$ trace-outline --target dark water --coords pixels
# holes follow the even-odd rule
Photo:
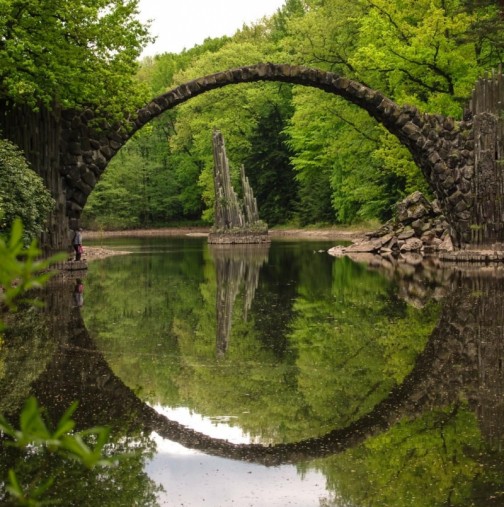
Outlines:
[[[45,291],[46,311],[24,311],[1,350],[0,389],[2,413],[16,414],[29,394],[34,393],[55,421],[75,398],[81,401],[75,416],[79,428],[105,424],[111,427],[110,453],[131,452],[117,467],[96,473],[38,456],[21,457],[4,448],[1,468],[20,466],[28,479],[38,472],[65,473],[51,494],[66,498],[64,505],[271,506],[504,506],[504,467],[502,445],[504,430],[504,373],[503,369],[504,273],[500,268],[441,267],[435,262],[334,259],[325,252],[334,243],[305,241],[276,241],[269,246],[221,247],[207,245],[205,238],[182,238],[109,240],[103,245],[135,252],[91,263],[84,279],[84,306],[72,294],[76,279],[58,279]]]

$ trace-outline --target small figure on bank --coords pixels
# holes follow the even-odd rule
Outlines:
[[[81,260],[81,256],[83,251],[82,242],[82,228],[78,228],[75,232],[72,242],[75,252],[75,261],[77,261]]]
[[[77,307],[82,307],[83,305],[84,300],[83,299],[83,295],[84,287],[81,279],[77,277],[76,282],[73,294],[74,300]]]

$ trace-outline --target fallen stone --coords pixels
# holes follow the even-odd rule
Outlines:
[[[410,227],[407,227],[397,236],[398,240],[405,240],[410,238],[414,236],[415,235],[415,231]]]
[[[445,238],[441,242],[438,247],[439,250],[448,252],[452,252],[454,251],[454,247],[453,242],[450,235],[446,234]]]
[[[376,252],[380,250],[383,244],[382,238],[377,238],[377,239],[366,241],[359,242],[346,247],[346,252],[357,253],[361,253]]]
[[[418,238],[410,238],[405,241],[405,243],[401,246],[400,250],[401,252],[405,252],[420,251],[421,250],[423,246],[423,242]]]
[[[397,205],[397,219],[401,222],[406,223],[410,223],[429,214],[432,209],[431,205],[421,192],[417,191],[408,196]]]

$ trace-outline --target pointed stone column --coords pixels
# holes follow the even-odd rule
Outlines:
[[[213,230],[209,235],[208,243],[228,244],[265,243],[269,242],[267,225],[259,219],[257,203],[248,179],[245,174],[245,170],[243,164],[240,170],[243,194],[243,205],[240,201],[231,183],[229,163],[227,158],[223,136],[220,131],[214,130],[213,136],[214,179],[215,199],[214,211],[215,219]]]

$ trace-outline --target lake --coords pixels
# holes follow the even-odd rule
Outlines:
[[[133,253],[92,262],[82,279],[83,293],[76,294],[76,275],[59,276],[42,293],[45,310],[31,309],[18,314],[1,349],[0,390],[2,413],[15,417],[27,396],[33,393],[45,408],[47,418],[55,422],[74,399],[80,402],[74,416],[78,429],[102,424],[111,428],[108,454],[126,454],[116,467],[86,471],[77,465],[35,453],[22,455],[3,445],[1,471],[14,466],[27,481],[44,474],[60,477],[49,494],[65,499],[64,505],[269,506],[504,506],[504,464],[502,446],[504,431],[504,271],[501,267],[441,265],[436,259],[334,258],[327,254],[334,241],[274,240],[271,245],[209,246],[205,238],[184,236],[164,238],[111,238],[94,244]]]

